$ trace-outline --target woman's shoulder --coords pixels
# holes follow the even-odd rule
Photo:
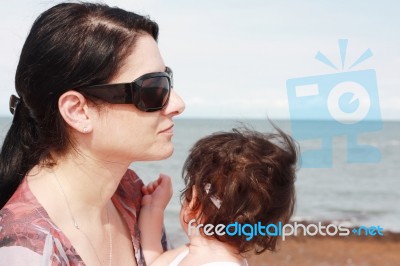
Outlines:
[[[36,232],[40,225],[49,224],[49,219],[47,213],[33,195],[28,186],[26,180],[24,180],[17,189],[13,195],[3,208],[0,211],[0,237],[2,239],[10,234],[18,234],[31,233],[32,230]]]
[[[57,228],[52,223],[46,212],[33,195],[27,185],[26,181],[23,181],[18,188],[12,197],[0,211],[0,247],[3,253],[6,249],[12,253],[16,250],[9,248],[14,247],[19,247],[18,251],[22,251],[23,247],[38,253],[42,252],[47,236],[53,234],[57,234]]]
[[[0,265],[38,265],[44,262],[50,266],[54,259],[64,265],[63,262],[77,262],[73,265],[80,265],[81,260],[66,237],[52,222],[49,218],[38,209],[32,210],[25,205],[23,208],[27,212],[22,213],[19,208],[13,208],[19,204],[8,206],[0,211]]]
[[[20,246],[27,246],[34,245],[33,242],[41,242],[45,241],[46,236],[54,231],[57,231],[55,227],[45,213],[44,209],[41,207],[38,208],[34,205],[21,202],[17,202],[5,206],[0,212],[0,246],[11,246],[15,245]]]

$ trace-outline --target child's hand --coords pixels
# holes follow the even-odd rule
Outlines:
[[[151,265],[154,260],[161,254],[164,252],[160,240],[162,236],[163,228],[164,212],[167,205],[172,196],[172,188],[171,177],[160,173],[160,177],[155,181],[149,183],[148,185],[144,185],[141,190],[143,194],[142,201],[142,207],[138,218],[139,222],[138,223],[140,231],[141,231],[140,238],[142,248],[146,261],[147,265]]]
[[[166,207],[172,196],[173,192],[171,180],[172,179],[168,176],[160,173],[160,177],[156,180],[142,187],[142,192],[144,195],[142,198],[142,206],[146,206],[148,205],[152,207],[156,207],[164,210]]]

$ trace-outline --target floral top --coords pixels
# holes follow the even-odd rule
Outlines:
[[[54,224],[45,210],[32,193],[25,178],[16,191],[7,203],[0,211],[0,265],[60,265],[83,266],[85,264],[68,239],[58,227]],[[132,170],[128,170],[122,179],[116,192],[112,198],[114,204],[122,216],[129,228],[136,259],[138,266],[146,266],[140,245],[139,238],[139,230],[137,220],[138,211],[140,210],[142,181]],[[163,237],[163,246],[166,247],[165,234]]]

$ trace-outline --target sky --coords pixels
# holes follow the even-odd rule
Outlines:
[[[316,83],[322,86],[328,77],[334,77],[339,85],[344,72],[374,70],[373,85],[365,84],[355,78],[352,84],[356,87],[365,87],[364,93],[354,94],[359,101],[354,105],[368,110],[372,103],[379,107],[381,119],[400,120],[400,30],[399,1],[343,0],[330,1],[326,0],[316,1],[311,0],[293,1],[251,0],[247,1],[227,0],[178,1],[128,0],[99,1],[149,16],[160,25],[159,46],[165,62],[174,70],[174,88],[186,102],[186,109],[182,117],[191,118],[256,118],[287,119],[293,118],[293,98],[288,97],[287,80],[316,76]],[[10,95],[15,92],[14,75],[22,45],[35,18],[42,12],[61,1],[19,0],[2,2],[0,12],[0,81],[0,116],[9,116],[8,103]],[[321,106],[311,100],[299,104],[318,116]],[[349,68],[368,48],[371,56],[353,68]],[[337,69],[331,67],[315,58],[318,52],[324,55]],[[347,49],[339,51],[338,39],[347,40]],[[323,100],[325,105],[340,98],[331,98]],[[337,85],[329,85],[326,90],[333,90]],[[355,106],[349,101],[347,107]],[[371,91],[375,92],[372,100],[371,95]]]

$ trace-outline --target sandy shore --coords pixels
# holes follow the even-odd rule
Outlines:
[[[396,233],[389,233],[385,232],[384,236],[376,237],[355,236],[339,237],[323,237],[319,236],[313,237],[308,236],[294,237],[290,237],[285,241],[280,241],[278,251],[274,253],[266,252],[257,256],[251,255],[248,261],[250,266],[273,266],[288,265],[303,266],[316,265],[321,266],[336,265],[340,266],[345,265],[349,266],[354,265],[367,266],[374,265],[385,266],[383,265],[391,266],[400,265],[400,234]]]

